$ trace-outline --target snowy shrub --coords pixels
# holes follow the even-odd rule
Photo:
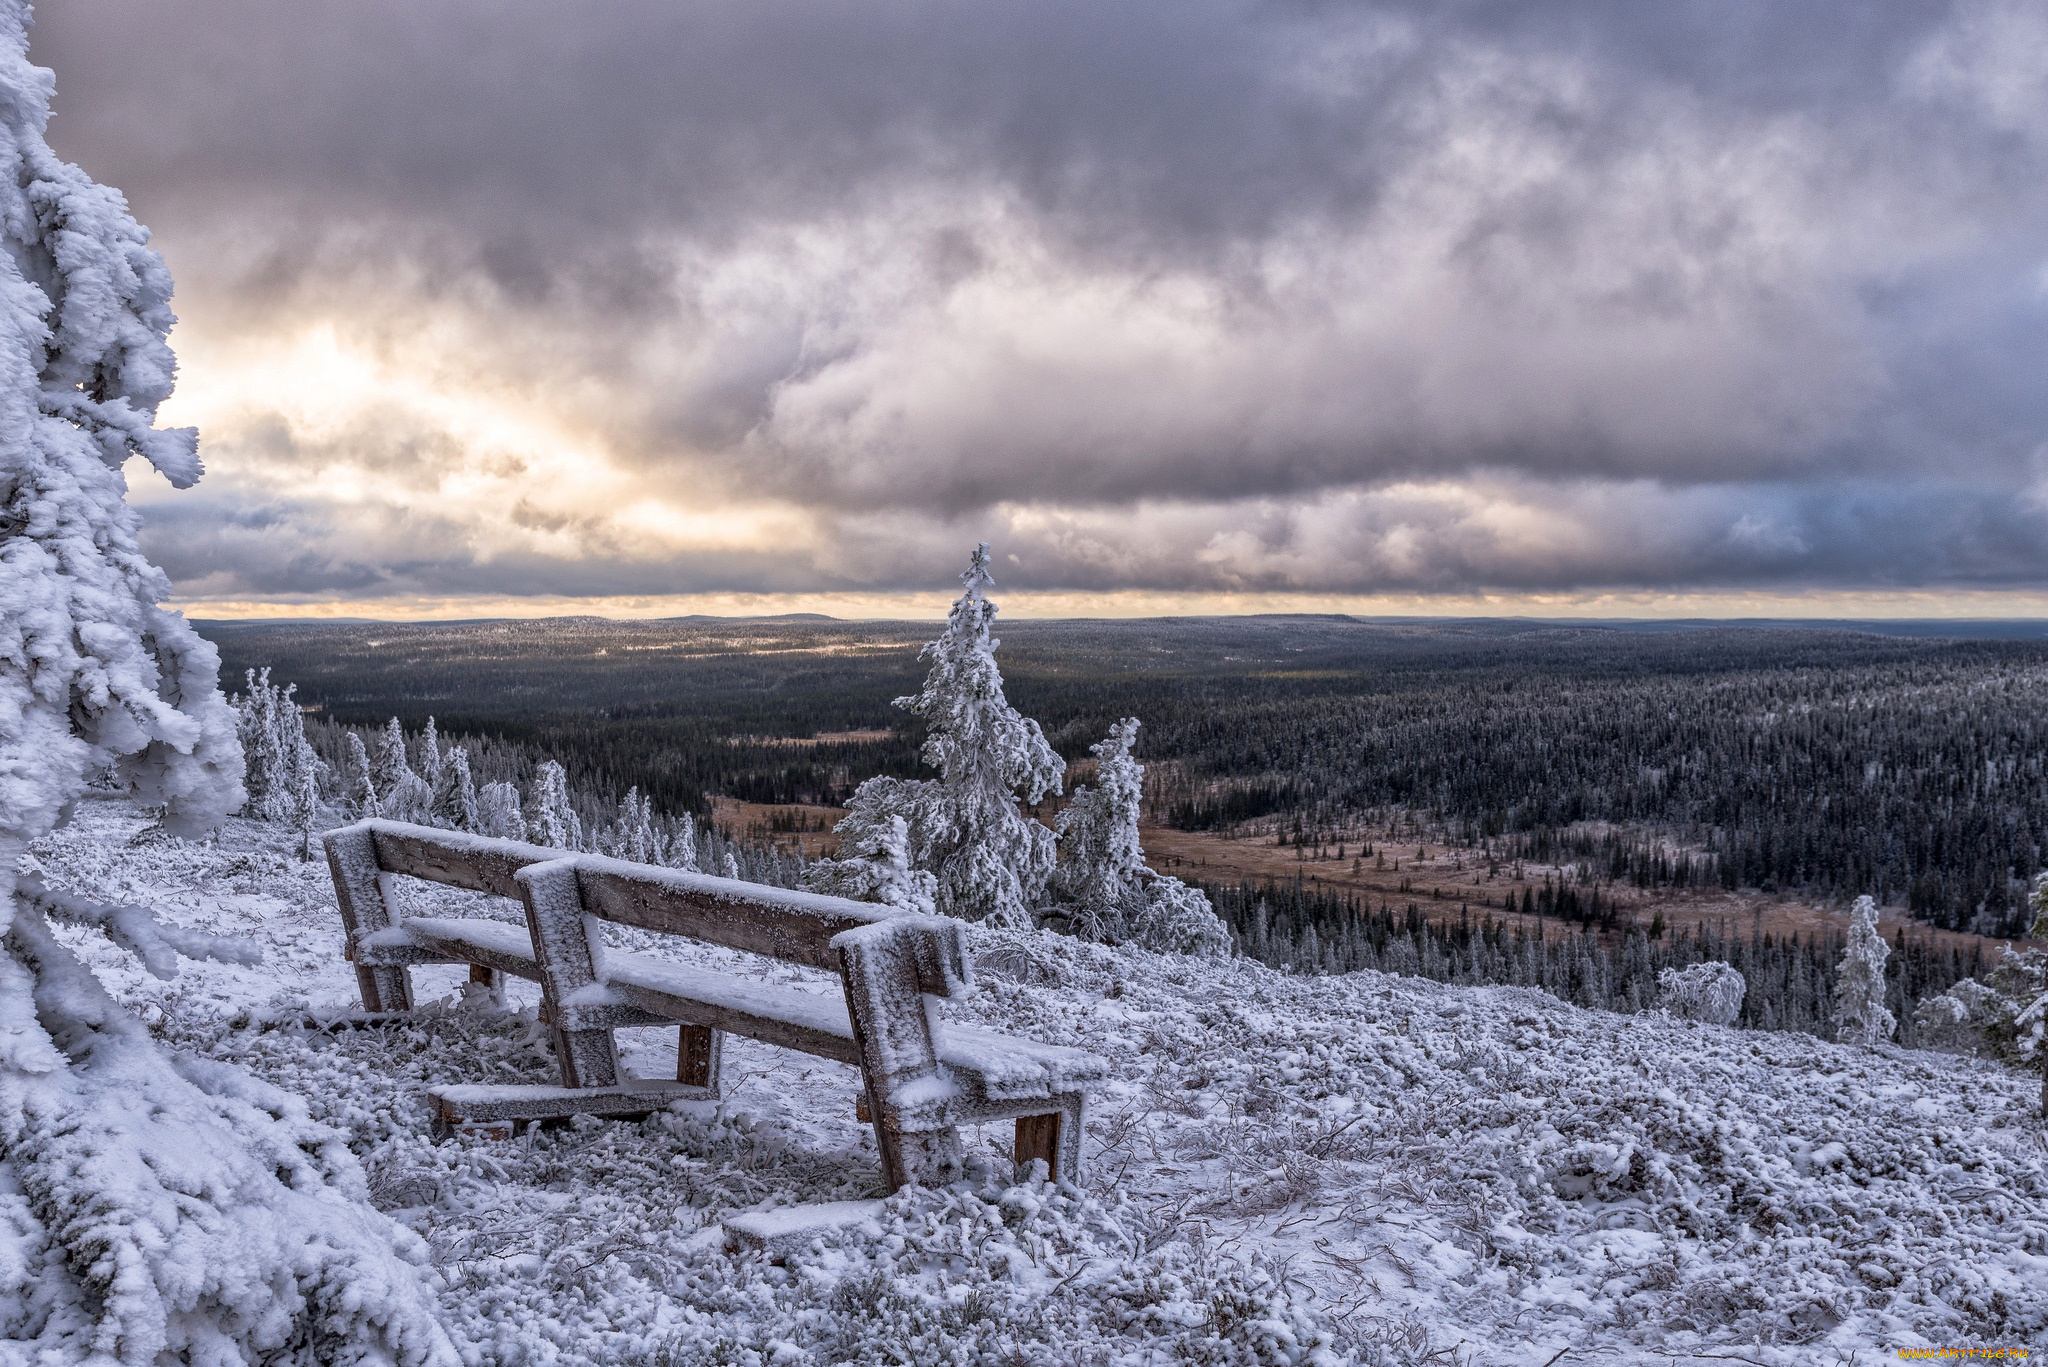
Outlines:
[[[2048,1012],[2041,1009],[2048,998],[2048,953],[2038,950],[2016,950],[2008,945],[1995,968],[1979,979],[1964,979],[1942,994],[1923,1000],[1914,1016],[1927,1047],[1989,1056],[2011,1063],[2048,1063],[2041,1046],[2048,1033]]]
[[[1746,984],[1740,972],[1727,963],[1717,961],[1693,965],[1684,969],[1666,968],[1659,972],[1660,1006],[1669,1014],[1684,1019],[1719,1025],[1732,1025],[1739,1016],[1746,991]]]
[[[1838,970],[1834,1002],[1835,1036],[1839,1042],[1871,1045],[1890,1039],[1897,1023],[1885,1004],[1885,965],[1891,951],[1877,930],[1877,909],[1873,898],[1864,896],[1857,898],[1852,909],[1849,942]]]
[[[90,776],[109,768],[173,837],[203,835],[247,801],[236,715],[218,690],[218,653],[161,603],[172,587],[140,551],[122,469],[136,455],[183,489],[201,476],[194,432],[154,426],[173,379],[169,274],[119,195],[57,158],[44,139],[54,81],[27,60],[28,4],[0,0],[0,357],[0,980],[0,1323],[11,1361],[141,1367],[162,1363],[248,1364],[453,1363],[453,1352],[412,1262],[421,1249],[365,1204],[361,1172],[338,1134],[310,1122],[303,1106],[233,1068],[162,1051],[51,927],[52,919],[100,928],[166,973],[175,953],[209,952],[205,941],[159,925],[140,907],[104,907],[51,889],[23,869],[30,844],[70,818]],[[297,715],[287,691],[265,694],[263,731],[266,816],[304,808],[310,767],[290,770]]]
[[[1203,892],[1146,868],[1139,837],[1139,817],[1143,795],[1143,769],[1130,752],[1140,725],[1134,717],[1116,722],[1107,737],[1090,748],[1098,763],[1096,783],[1079,787],[1055,824],[1059,864],[1053,882],[1058,911],[1081,938],[1183,953],[1226,954],[1230,944],[1228,933]]]
[[[1055,866],[1054,833],[1019,809],[1019,799],[1034,805],[1061,788],[1065,767],[1035,721],[1021,716],[1007,701],[994,653],[1001,643],[990,632],[997,607],[987,599],[989,547],[981,543],[961,579],[966,591],[953,604],[945,631],[919,654],[932,667],[917,694],[895,699],[895,705],[925,719],[928,731],[921,758],[940,775],[930,780],[871,779],[861,785],[837,831],[846,847],[871,851],[884,848],[895,819],[903,820],[911,865],[934,875],[938,909],[950,915],[1005,926],[1029,926]],[[857,882],[870,874],[826,868],[844,859],[812,866],[814,880]]]

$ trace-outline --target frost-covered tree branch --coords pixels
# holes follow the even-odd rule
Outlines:
[[[178,976],[178,958],[203,959],[246,965],[261,962],[261,949],[248,939],[194,930],[161,921],[152,909],[136,904],[116,905],[99,903],[49,886],[41,877],[32,874],[19,876],[16,894],[52,922],[98,928],[116,944],[136,956],[153,976],[168,980]]]

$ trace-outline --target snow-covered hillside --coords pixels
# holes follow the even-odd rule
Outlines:
[[[1015,1032],[1102,1052],[1118,1080],[1092,1111],[1086,1192],[1009,1184],[1005,1132],[979,1135],[980,1179],[954,1191],[900,1195],[875,1220],[823,1237],[782,1264],[728,1248],[720,1221],[742,1211],[878,1195],[880,1178],[849,1068],[735,1039],[727,1054],[728,1099],[631,1124],[592,1122],[512,1140],[430,1140],[419,1092],[428,1081],[552,1081],[551,1056],[530,1015],[458,998],[458,969],[417,970],[421,998],[450,994],[405,1027],[317,1030],[268,1022],[356,1005],[324,864],[299,862],[286,831],[237,819],[209,845],[164,840],[115,800],[94,799],[35,855],[53,882],[111,900],[155,902],[171,921],[252,937],[266,950],[261,966],[195,962],[164,983],[88,932],[61,931],[168,1046],[240,1065],[302,1098],[360,1157],[373,1201],[422,1236],[450,1333],[474,1363],[1207,1362],[1608,1362],[1729,1355],[1766,1363],[1836,1360],[1815,1350],[2029,1343],[2048,1329],[2048,1159],[2034,1080],[1983,1062],[1580,1010],[1524,989],[1459,989],[1368,973],[1325,979],[1092,946],[1047,934],[975,931],[982,992],[950,1007]],[[804,971],[647,936],[634,945],[800,982]],[[638,1072],[673,1069],[672,1032],[621,1033]],[[422,886],[414,901],[512,920],[513,904]]]

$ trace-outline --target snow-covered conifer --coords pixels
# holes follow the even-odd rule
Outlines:
[[[549,760],[537,766],[531,786],[527,817],[528,839],[543,846],[573,851],[583,849],[581,823],[571,804],[567,789],[565,769],[557,762]]]
[[[1211,954],[1228,952],[1229,934],[1203,892],[1146,867],[1138,833],[1143,794],[1143,769],[1131,752],[1140,723],[1133,717],[1115,723],[1107,737],[1090,748],[1097,761],[1096,783],[1079,787],[1056,823],[1059,863],[1053,884],[1071,926],[1085,939],[1133,943],[1162,951]]]
[[[721,862],[721,873],[723,877],[730,879],[737,880],[742,877],[742,872],[732,847],[728,845],[724,851]]]
[[[412,774],[407,758],[403,728],[398,718],[394,716],[387,722],[380,735],[371,768],[371,776],[374,789],[380,800],[386,799],[400,787],[404,778]]]
[[[698,872],[700,867],[697,846],[697,832],[693,817],[686,811],[676,818],[673,832],[662,853],[662,862],[671,867],[688,872]]]
[[[1658,975],[1661,1008],[1673,1016],[1717,1025],[1731,1025],[1738,1019],[1746,993],[1746,982],[1739,970],[1724,962],[1713,961],[1692,965],[1684,969],[1664,968]]]
[[[843,837],[838,857],[815,862],[806,869],[803,884],[809,890],[897,907],[909,912],[930,913],[936,910],[936,880],[930,872],[910,866],[908,824],[902,815],[891,814],[860,823],[857,835],[850,840]]]
[[[1861,896],[1853,903],[1847,949],[1839,965],[1833,1006],[1836,1039],[1841,1042],[1869,1045],[1890,1039],[1896,1027],[1896,1020],[1885,1005],[1885,965],[1891,951],[1877,929],[1878,913],[1873,897]]]
[[[371,775],[371,763],[365,746],[358,732],[348,731],[346,743],[348,755],[345,806],[349,817],[358,820],[379,815],[379,803]]]
[[[658,842],[654,829],[652,804],[635,785],[621,802],[618,818],[607,824],[599,839],[601,851],[615,857],[643,863],[655,862],[659,853]]]
[[[480,834],[525,841],[527,833],[518,790],[512,783],[494,782],[483,786],[477,796],[477,828]]]
[[[313,763],[302,763],[297,766],[293,785],[290,817],[291,827],[299,837],[300,859],[305,860],[312,858],[311,841],[318,823],[318,793],[317,770]]]
[[[432,823],[448,829],[474,832],[478,827],[478,798],[465,747],[453,746],[441,757],[439,782],[433,791],[429,813]]]
[[[246,692],[233,699],[237,717],[237,733],[244,759],[244,786],[248,796],[247,808],[251,815],[269,817],[277,800],[284,797],[288,778],[276,720],[280,691],[271,683],[269,667],[245,672]]]
[[[236,717],[218,689],[218,653],[178,614],[161,608],[171,584],[141,553],[122,468],[137,455],[182,489],[201,475],[193,432],[155,426],[172,383],[170,276],[119,195],[58,158],[45,140],[53,78],[28,62],[29,5],[0,0],[0,362],[0,1194],[0,1301],[13,1361],[124,1364],[454,1363],[428,1294],[394,1242],[405,1237],[367,1204],[364,1176],[338,1134],[310,1121],[305,1105],[227,1065],[163,1052],[49,925],[52,919],[99,926],[131,946],[148,916],[39,893],[21,864],[31,842],[67,819],[90,776],[108,770],[177,837],[207,832],[246,801]],[[187,954],[200,947],[192,936],[159,939]]]
[[[430,715],[426,720],[418,750],[417,773],[432,791],[438,787],[442,780],[444,757],[439,743],[435,718]]]
[[[1023,717],[1007,702],[994,653],[1001,643],[990,632],[997,608],[985,595],[994,582],[989,572],[989,547],[979,544],[961,578],[965,592],[954,602],[945,631],[919,654],[931,667],[918,693],[895,700],[895,705],[923,718],[928,728],[921,758],[940,775],[931,781],[872,779],[862,785],[837,833],[855,848],[877,848],[892,817],[905,820],[912,864],[935,875],[939,908],[950,915],[1004,926],[1028,927],[1055,865],[1054,832],[1019,810],[1019,799],[1034,805],[1061,788],[1065,766],[1034,720]]]

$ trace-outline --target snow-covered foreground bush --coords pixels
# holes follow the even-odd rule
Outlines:
[[[176,983],[152,980],[98,939],[65,931],[169,1044],[248,1068],[348,1138],[375,1203],[420,1237],[437,1272],[441,1314],[468,1361],[486,1363],[948,1361],[1051,1363],[1362,1361],[1542,1364],[1568,1346],[1617,1362],[1699,1351],[1783,1364],[1814,1362],[1822,1349],[2031,1342],[2048,1329],[2048,1181],[2031,1077],[1990,1062],[1581,1010],[1529,989],[1459,989],[1370,973],[1321,978],[1095,945],[1045,933],[972,929],[984,990],[952,1008],[1025,1035],[1081,1045],[1111,1058],[1115,1082],[1090,1115],[1091,1188],[1068,1196],[996,1181],[1007,1136],[991,1128],[972,1144],[981,1176],[961,1191],[901,1197],[874,1229],[841,1231],[783,1266],[725,1248],[717,1222],[738,1211],[879,1195],[875,1151],[853,1112],[855,1075],[839,1065],[732,1041],[727,1104],[635,1125],[599,1123],[517,1139],[431,1142],[418,1092],[430,1081],[549,1081],[553,1070],[542,1029],[473,1001],[388,1030],[256,1029],[236,1017],[353,1006],[325,871],[297,863],[289,831],[238,820],[217,847],[125,843],[142,823],[92,802],[79,828],[43,842],[51,874],[104,897],[150,895],[190,924],[260,938],[265,965],[195,964]],[[623,943],[795,982],[805,972],[635,934]],[[672,1031],[623,1032],[628,1061],[650,1075],[674,1067]],[[511,904],[417,887],[414,905],[514,918]],[[453,970],[422,970],[422,999],[457,988]]]
[[[450,1348],[408,1254],[417,1244],[364,1202],[361,1173],[340,1136],[308,1121],[303,1103],[213,1059],[165,1053],[108,993],[76,951],[138,971],[115,941],[167,978],[182,953],[248,954],[154,925],[147,895],[47,886],[23,857],[33,841],[66,821],[91,776],[102,775],[152,809],[163,838],[202,834],[245,802],[235,718],[217,689],[218,655],[179,615],[159,607],[171,584],[140,552],[122,466],[136,455],[182,489],[201,475],[193,431],[155,426],[172,384],[170,277],[120,196],[57,157],[44,139],[52,80],[27,60],[28,5],[0,3],[0,403],[0,1361],[58,1364],[424,1363],[450,1361]],[[312,773],[301,767],[293,790],[268,795],[310,818]],[[259,729],[266,744],[287,738],[270,710]],[[275,753],[264,770],[284,783],[286,755]]]

